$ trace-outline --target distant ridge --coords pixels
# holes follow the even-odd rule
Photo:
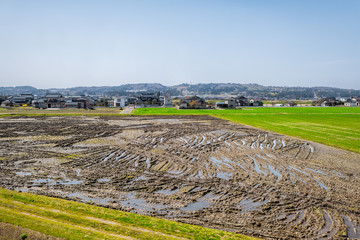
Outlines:
[[[257,84],[222,83],[190,84],[184,83],[179,85],[167,86],[157,83],[140,83],[136,84],[127,84],[116,86],[101,86],[62,88],[38,89],[34,87],[30,86],[0,87],[0,95],[17,95],[23,93],[30,93],[38,95],[43,95],[49,92],[59,92],[65,95],[79,95],[83,94],[92,95],[110,96],[119,95],[133,95],[139,92],[159,92],[168,94],[172,96],[180,96],[193,94],[202,95],[243,95],[248,97],[252,97],[268,99],[307,99],[331,97],[339,97],[348,98],[354,96],[360,96],[360,90],[335,88],[331,87],[297,87],[275,86],[265,86]]]

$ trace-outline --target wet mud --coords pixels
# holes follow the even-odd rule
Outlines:
[[[360,238],[360,155],[353,153],[237,124],[207,116],[151,116],[85,117],[66,117],[6,118],[0,119],[0,165],[1,187],[79,201],[122,210],[143,214],[270,239],[335,239]]]

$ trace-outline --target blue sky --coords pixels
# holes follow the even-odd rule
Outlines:
[[[246,1],[236,0],[191,0],[142,1],[98,0],[0,0],[0,86],[32,85],[38,88],[117,85],[132,83],[154,82],[169,85],[184,83],[202,83],[219,82],[252,83],[277,86],[328,86],[360,89],[360,0],[304,0],[300,1],[294,0],[250,0]]]

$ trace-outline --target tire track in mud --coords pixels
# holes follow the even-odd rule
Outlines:
[[[172,219],[178,221],[233,231],[265,238],[280,238],[335,239],[347,236],[358,236],[360,194],[358,167],[352,169],[353,161],[360,160],[359,155],[350,153],[338,154],[329,150],[324,146],[307,142],[209,117],[186,116],[124,117],[82,118],[33,119],[34,125],[41,125],[42,129],[28,128],[18,123],[19,128],[13,129],[13,124],[5,123],[0,131],[1,136],[20,137],[28,133],[36,137],[43,134],[72,137],[58,142],[51,140],[38,141],[44,144],[56,144],[51,151],[55,153],[61,148],[71,151],[80,151],[79,157],[75,155],[69,161],[51,166],[46,166],[37,161],[27,165],[17,158],[7,161],[3,161],[0,170],[7,180],[2,183],[5,187],[60,197],[64,197],[129,211]],[[48,155],[49,149],[34,146],[30,141],[22,143],[26,149],[33,149],[26,157],[29,161]],[[4,142],[0,138],[1,148],[8,154],[16,153]],[[87,142],[90,138],[97,143],[92,145]],[[334,164],[325,164],[330,159]]]

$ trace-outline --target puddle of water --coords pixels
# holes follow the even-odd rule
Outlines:
[[[241,200],[238,205],[242,208],[241,211],[241,213],[251,212],[252,211],[259,210],[259,206],[260,207],[268,202],[270,200],[266,200],[261,202],[254,202],[254,200],[252,199],[245,198]]]
[[[46,183],[54,183],[55,185],[55,181],[52,179],[39,179],[31,181],[35,184]]]
[[[16,191],[23,192],[29,192],[29,189],[24,187],[20,188],[15,188]]]
[[[286,214],[282,213],[278,215],[275,219],[276,220],[280,220],[285,218],[286,216]]]
[[[137,159],[140,157],[136,157],[138,158],[134,158],[136,159],[134,162],[134,167],[138,167],[138,160]]]
[[[33,174],[29,172],[16,172],[17,175],[24,176],[30,176]]]
[[[257,173],[260,173],[264,175],[265,176],[267,176],[267,173],[263,171],[259,168],[259,166],[256,161],[255,159],[248,155],[253,161],[255,170]]]
[[[304,174],[310,178],[318,183],[318,185],[327,191],[328,191],[328,187],[327,187],[322,183],[316,179],[311,177],[310,175],[305,172],[298,169],[289,165],[289,169],[292,170],[292,169]]]
[[[131,181],[129,184],[130,185],[137,181],[141,180],[145,180],[149,178],[145,176],[141,176]]]
[[[245,168],[240,164],[232,160],[225,158],[223,158],[224,161],[234,164],[239,167],[246,171],[247,172],[251,175],[251,173]],[[231,168],[233,169],[232,166]]]
[[[159,204],[153,204],[155,205],[148,204],[146,200],[138,198],[135,198],[136,193],[130,193],[124,196],[127,199],[119,201],[119,205],[120,204],[127,207],[131,207],[137,210],[144,211],[154,211],[154,209],[159,210],[161,210],[167,208],[165,205]]]
[[[309,144],[310,152],[314,152],[314,148],[310,145]]]
[[[287,223],[292,221],[296,218],[297,214],[295,213],[293,214],[287,215],[286,218],[285,222]]]
[[[350,219],[348,216],[341,216],[344,218],[344,222],[347,227],[348,227],[347,232],[348,238],[353,239],[360,239],[360,225],[356,226],[354,224]]]
[[[277,181],[279,181],[281,176],[280,172],[276,171],[268,162],[267,164],[269,171],[277,177]]]
[[[132,181],[134,181],[144,180],[148,179],[146,176],[141,176],[139,177]]]
[[[300,223],[303,219],[305,214],[305,210],[300,210],[302,211],[298,211],[298,217],[294,223],[292,224],[296,225]]]
[[[339,175],[340,177],[345,178],[346,178],[344,175],[336,171],[332,171],[335,173]]]
[[[115,151],[103,159],[103,162],[105,162],[114,155],[117,151]]]
[[[305,184],[306,184],[306,181],[305,181],[298,177],[294,174],[289,172],[286,173],[289,173],[291,175],[290,178],[290,179],[293,185],[294,183],[294,181],[293,181],[291,176],[295,177],[297,179]]]
[[[150,158],[147,158],[146,161],[146,167],[149,168],[150,168]]]
[[[114,159],[117,161],[121,161],[119,160],[128,152],[126,151],[123,152],[118,156]]]
[[[197,144],[200,145],[205,141],[205,138],[206,140],[205,136],[202,136],[202,140]]]
[[[330,231],[332,224],[332,222],[328,214],[327,213],[323,213],[325,224],[325,226],[321,229],[319,230],[318,235],[320,236]]]
[[[205,208],[207,208],[211,206],[211,202],[208,200],[212,200],[220,198],[218,197],[220,196],[216,196],[211,193],[209,193],[207,194],[201,198],[196,202],[188,204],[186,207],[179,208],[184,211],[196,211],[201,210]]]
[[[328,191],[328,187],[327,187],[322,183],[316,179],[312,178],[314,180],[318,183],[318,185],[327,191]]]
[[[82,180],[73,180],[67,179],[63,181],[56,181],[52,179],[39,179],[31,181],[35,184],[48,183],[46,184],[53,185],[59,184],[64,185],[74,185],[79,184],[83,182]]]
[[[204,179],[204,177],[202,171],[199,170],[196,176],[194,177],[200,177],[198,178]]]
[[[89,197],[85,195],[82,193],[78,192],[74,192],[67,195],[67,197],[73,197],[78,198],[85,202],[94,202],[100,204],[105,205],[112,201],[114,201],[114,199],[108,198],[100,199],[102,198],[95,198]]]
[[[228,180],[231,178],[232,178],[233,174],[232,173],[218,172],[217,171],[216,177],[219,178],[223,179]]]
[[[219,168],[221,168],[221,165],[219,164],[223,164],[221,163],[223,162],[213,157],[210,157],[210,161],[211,159],[213,163]]]
[[[75,185],[79,184],[83,182],[83,180],[74,180],[66,179],[65,181],[61,181],[57,182],[58,184],[65,185]]]
[[[306,169],[311,171],[314,172],[319,173],[323,175],[327,175],[327,174],[321,171],[312,169],[310,168],[306,168]]]
[[[283,140],[281,140],[282,144],[283,149],[286,145],[285,141]]]
[[[182,210],[185,211],[196,211],[201,210],[205,208],[207,208],[211,206],[211,203],[207,201],[199,201],[197,202],[188,204],[186,207],[179,208]]]
[[[219,160],[221,163],[225,165],[231,169],[235,169],[229,164],[234,164],[234,162],[226,158],[222,157],[222,160]]]
[[[154,193],[166,194],[164,195],[170,195],[178,192],[179,190],[180,189],[177,189],[173,190],[160,190]]]
[[[110,179],[103,178],[101,179],[96,180],[101,183],[108,182],[110,182]]]
[[[193,189],[189,192],[194,192],[200,189],[201,189],[201,187],[197,187]]]
[[[174,171],[168,171],[168,173],[176,175],[180,175],[183,173],[180,171],[176,171],[172,170]]]

